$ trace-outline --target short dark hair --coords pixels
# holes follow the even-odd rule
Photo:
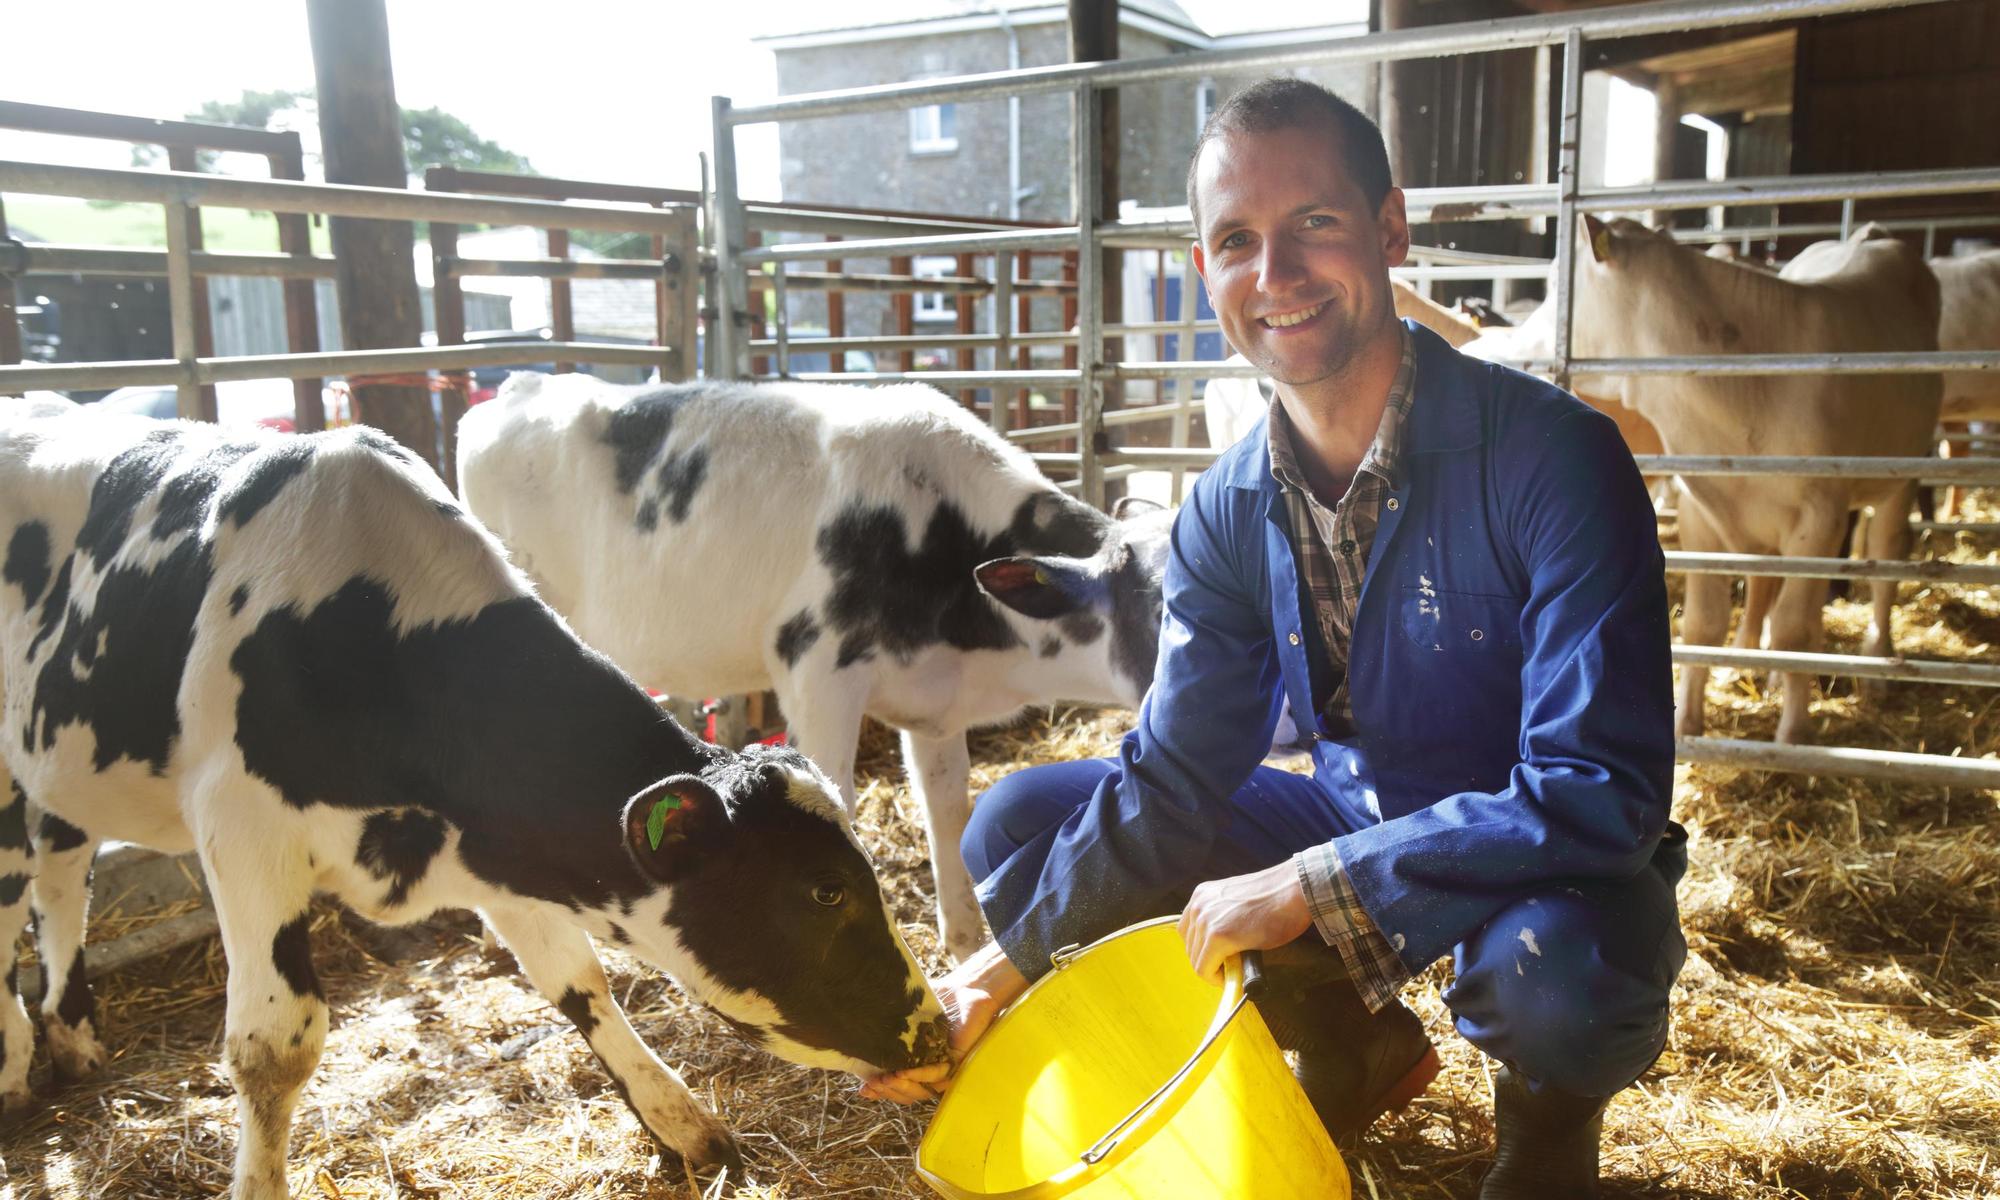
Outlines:
[[[1318,84],[1291,77],[1268,77],[1234,94],[1205,122],[1190,160],[1186,184],[1188,204],[1200,237],[1200,223],[1195,180],[1202,152],[1209,142],[1227,132],[1267,133],[1294,128],[1324,127],[1333,133],[1336,150],[1344,170],[1356,181],[1372,211],[1378,211],[1392,184],[1386,149],[1378,126],[1358,108]]]

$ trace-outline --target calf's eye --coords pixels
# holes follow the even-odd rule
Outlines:
[[[814,887],[812,894],[813,899],[819,904],[830,907],[839,906],[845,898],[845,890],[840,884],[824,883]]]

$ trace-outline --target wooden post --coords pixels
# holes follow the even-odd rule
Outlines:
[[[195,352],[198,357],[206,358],[215,356],[208,287],[205,276],[197,273],[193,278]],[[167,147],[170,170],[193,173],[198,170],[197,153],[191,145],[175,144]],[[215,423],[219,418],[219,407],[215,385],[209,384],[199,388],[201,419]],[[202,250],[204,243],[199,209],[189,205],[187,212],[187,245],[192,252]]]
[[[326,179],[330,183],[407,188],[408,184],[400,119],[392,74],[385,0],[307,0]],[[421,344],[422,322],[413,259],[413,237],[410,222],[334,217],[331,226],[343,340],[347,349],[411,348]],[[439,462],[437,430],[428,387],[368,383],[365,377],[351,377],[357,419],[384,430],[437,469]]]
[[[837,288],[830,288],[825,294],[829,338],[837,339],[846,337],[844,293]],[[845,372],[845,350],[835,349],[829,353],[829,371],[835,373]],[[830,260],[824,268],[829,274],[838,275],[844,270],[842,260]],[[840,241],[840,236],[829,236],[829,241]]]
[[[894,335],[906,338],[912,336],[914,328],[914,294],[906,291],[900,291],[892,294],[891,307],[895,325]],[[910,276],[914,274],[913,258],[909,256],[898,256],[890,259],[890,271],[892,275]],[[900,370],[907,373],[915,370],[915,353],[907,349],[900,353]]]
[[[575,341],[571,285],[567,278],[553,278],[549,281],[551,292],[551,321],[553,338],[559,342]],[[565,230],[551,229],[545,231],[548,257],[565,259],[569,257],[570,243],[569,233]],[[575,364],[557,361],[553,365],[555,373],[572,373],[575,369]]]

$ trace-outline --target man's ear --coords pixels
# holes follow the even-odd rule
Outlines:
[[[1106,593],[1102,577],[1082,568],[1075,560],[1018,556],[990,561],[975,568],[975,577],[981,589],[998,602],[1033,619],[1049,620],[1096,607],[1096,601]]]
[[[659,780],[628,800],[621,818],[626,847],[640,873],[656,884],[672,883],[695,864],[711,832],[728,820],[721,799],[711,786],[695,775],[678,775]]]
[[[1392,186],[1385,194],[1377,214],[1377,224],[1382,236],[1382,248],[1385,264],[1390,267],[1401,266],[1407,261],[1411,242],[1404,191]]]
[[[1587,240],[1591,248],[1593,259],[1599,263],[1609,263],[1614,255],[1612,235],[1606,223],[1592,214],[1586,213],[1583,217]]]

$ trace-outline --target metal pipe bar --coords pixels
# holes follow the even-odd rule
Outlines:
[[[849,237],[898,237],[932,233],[987,232],[1015,228],[1019,226],[967,220],[830,213],[807,208],[773,205],[747,204],[746,213],[749,229],[760,232],[808,233]]]
[[[385,374],[547,361],[558,354],[566,361],[671,366],[678,357],[677,348],[580,342],[488,343],[442,347],[194,359],[193,370],[173,359],[113,362],[0,366],[0,393],[12,389],[116,388],[122,386],[200,384],[270,378],[310,378],[318,375]]]
[[[1571,357],[1575,291],[1574,280],[1574,258],[1580,182],[1582,44],[1580,31],[1572,28],[1565,37],[1562,62],[1560,134],[1557,170],[1559,202],[1555,232],[1556,248],[1552,274],[1554,329],[1552,352],[1555,361],[1553,375],[1558,387],[1569,389],[1571,384],[1573,365]]]
[[[2000,370],[2000,350],[1970,351],[1841,353],[1815,354],[1764,354],[1578,359],[1570,362],[1575,375],[1718,375],[1751,376],[1794,374],[1889,374],[1911,372]]]
[[[1811,478],[1916,479],[1961,484],[2000,484],[2000,460],[1959,458],[1836,456],[1745,456],[1641,455],[1634,457],[1642,473],[1697,476],[1776,475]]]
[[[835,258],[842,259],[938,254],[985,253],[1025,250],[1045,251],[1067,249],[1075,245],[1080,235],[1074,226],[1034,230],[1014,230],[877,238],[835,242],[796,242],[762,247],[739,256],[746,265],[795,260],[822,261]]]
[[[168,259],[166,251],[75,245],[30,243],[25,246],[27,272],[97,275],[166,276]],[[273,253],[224,253],[196,250],[189,255],[196,276],[228,275],[288,278],[334,278],[336,260],[331,256]]]
[[[1907,682],[1919,682],[2000,688],[2000,664],[1917,660],[1901,658],[1819,653],[1754,651],[1740,648],[1675,644],[1671,656],[1676,663],[1743,670],[1765,670],[1836,675]]]
[[[879,335],[833,337],[791,338],[791,344],[795,352],[810,350],[844,350],[893,351],[928,348],[953,349],[993,349],[1021,345],[1053,345],[1074,344],[1075,336],[1068,333],[1049,332],[1043,333],[1013,334],[1004,339],[996,335],[944,333],[911,336]],[[751,350],[769,350],[775,347],[774,339],[752,339],[749,343]],[[788,286],[796,283],[788,277]]]
[[[1037,467],[1045,471],[1051,468],[1076,470],[1080,470],[1082,463],[1082,455],[1074,452],[1050,452],[1048,453],[1030,453],[1029,457]]]
[[[1104,63],[1066,64],[793,96],[760,105],[745,105],[725,115],[732,126],[907,108],[946,101],[961,102],[1071,90],[1079,86],[1112,87],[1163,80],[1267,72],[1292,67],[1379,62],[1526,48],[1559,43],[1573,27],[1592,40],[1681,31],[1686,29],[1800,20],[1817,16],[1902,6],[1905,0],[1660,0],[1650,3],[1495,20],[1477,20],[1299,44],[1192,53]]]
[[[709,340],[716,350],[709,372],[719,379],[740,379],[748,376],[750,363],[743,345],[751,331],[750,293],[742,256],[750,243],[746,209],[739,191],[735,134],[731,119],[731,101],[725,96],[712,97],[712,155],[714,186],[708,224],[713,241],[715,295],[709,303],[715,312],[708,325]]]
[[[993,290],[993,283],[982,278],[961,276],[925,277],[906,275],[876,275],[823,272],[787,271],[787,285],[790,290],[910,293],[984,294]],[[771,277],[760,271],[751,271],[746,279],[751,292],[772,291]]]
[[[1940,531],[1950,533],[1963,533],[1982,536],[2000,534],[2000,522],[1964,522],[1912,520],[1911,526],[1914,531]]]
[[[1176,403],[1160,403],[1141,407],[1121,409],[1104,414],[1101,422],[1105,427],[1143,424],[1178,417],[1180,406]],[[1006,433],[1009,439],[1021,444],[1078,436],[1081,430],[1080,422],[1061,423],[1017,428]],[[1150,450],[1173,450],[1173,446],[1134,449],[1116,448],[1103,452],[1106,457]],[[1189,401],[1189,412],[1202,410],[1205,406],[1204,400]],[[1151,461],[1134,459],[1133,464],[1144,466]],[[1200,451],[1213,456],[1221,451]]]
[[[0,160],[0,191],[149,203],[176,201],[199,207],[226,207],[285,213],[323,213],[333,216],[397,220],[432,220],[458,223],[523,224],[551,228],[674,234],[676,217],[660,209],[469,196],[350,185],[312,184],[283,180],[257,180],[188,172],[124,170]]]
[[[1104,182],[1100,173],[1104,152],[1100,116],[1101,93],[1086,81],[1075,86],[1071,108],[1073,157],[1072,199],[1077,241],[1077,258],[1078,404],[1081,498],[1092,507],[1103,509],[1105,498],[1099,455],[1103,438],[1100,422],[1105,408],[1104,379],[1100,376],[1106,353],[1102,330],[1107,314],[1103,312],[1104,256],[1099,252],[1095,239]]]
[[[1770,576],[1790,578],[1837,578],[1883,580],[1910,580],[1989,585],[2000,584],[2000,566],[1981,564],[1961,564],[1934,560],[1898,561],[1665,551],[1666,570],[1685,573]]]
[[[1676,739],[1676,756],[1680,761],[1803,774],[1857,777],[1931,786],[2000,789],[2000,762],[1988,759],[1971,759],[1858,748],[1801,746],[1731,739],[1697,737]]]
[[[1120,447],[1105,453],[1104,460],[1108,463],[1142,466],[1153,469],[1204,468],[1212,464],[1224,451],[1220,449],[1203,447]]]
[[[1208,360],[1189,363],[1175,362],[1158,363],[1136,362],[1121,362],[1105,364],[1104,370],[1107,375],[1124,380],[1145,379],[1161,380],[1185,378],[1260,378],[1263,372],[1252,363],[1234,364],[1223,361]]]
[[[1461,265],[1411,266],[1392,268],[1390,274],[1392,278],[1421,281],[1483,281],[1499,279],[1545,279],[1549,273],[1549,264],[1537,262],[1529,264]]]
[[[1818,222],[1693,229],[1674,229],[1669,232],[1679,242],[1723,242],[1744,239],[1759,240],[1801,236],[1826,236],[1838,234],[1841,226],[1836,222]],[[2000,215],[1988,216],[1943,217],[1912,219],[1871,219],[1874,223],[1892,231],[1919,231],[2000,227]]]
[[[921,383],[941,388],[994,386],[1075,385],[1081,372],[1073,369],[1047,369],[1043,370],[867,372],[801,372],[788,377],[793,381],[872,384]],[[775,380],[776,376],[763,375],[754,377],[760,380]],[[0,372],[0,385],[7,382],[7,375]]]
[[[1645,208],[1675,209],[1886,198],[1906,196],[1956,194],[2000,190],[2000,168],[1971,168],[1963,169],[1773,177],[1748,177],[1709,182],[1589,190],[1581,194],[1578,207],[1585,212],[1627,211]]]

